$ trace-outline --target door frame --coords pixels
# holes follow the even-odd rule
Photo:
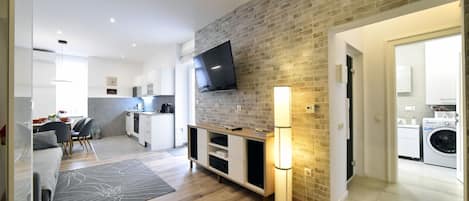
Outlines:
[[[7,147],[8,151],[7,156],[7,173],[8,171],[7,180],[7,199],[14,199],[15,195],[15,186],[14,155],[14,141],[15,137],[14,135],[15,131],[14,114],[14,56],[15,26],[15,0],[9,0],[9,14],[9,23],[8,60],[9,65],[8,68],[8,101],[7,134]]]
[[[394,183],[398,182],[398,164],[397,141],[397,107],[396,84],[395,52],[395,47],[397,46],[448,36],[460,34],[464,35],[464,33],[461,26],[457,26],[440,30],[429,32],[419,34],[391,40],[386,42],[385,69],[386,67],[386,98],[387,102],[386,106],[387,114],[386,118],[387,126],[387,164],[388,162],[387,171],[387,177],[389,182]],[[462,65],[460,71],[461,86],[462,92],[460,101],[463,113],[460,114],[461,120],[460,119],[461,126],[465,127],[466,112],[465,105],[466,101],[465,98],[466,94],[465,89],[465,69]],[[464,164],[466,165],[467,158],[466,136],[467,132],[463,128],[463,139],[464,147],[463,152]],[[464,173],[467,177],[467,169],[465,165],[464,168]],[[463,62],[466,59],[462,58]],[[466,185],[466,180],[463,184]],[[462,48],[463,52],[464,48]]]

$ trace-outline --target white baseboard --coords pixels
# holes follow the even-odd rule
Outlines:
[[[346,190],[342,196],[341,195],[338,201],[346,201],[348,196],[348,190]]]

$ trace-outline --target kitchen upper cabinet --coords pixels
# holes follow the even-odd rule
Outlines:
[[[159,76],[159,91],[157,90],[160,96],[161,95],[174,95],[174,76],[175,76],[174,72],[174,68],[163,68],[165,69],[160,69]]]
[[[174,95],[174,68],[162,68],[160,69],[156,69],[151,71],[144,75],[138,77],[139,81],[136,81],[137,85],[142,87],[142,96],[151,96],[170,95]]]
[[[461,35],[453,36],[435,39],[425,42],[425,67],[426,89],[426,105],[456,105],[459,71],[461,64]]]

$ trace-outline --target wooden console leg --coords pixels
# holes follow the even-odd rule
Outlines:
[[[222,177],[221,176],[217,176],[218,183],[222,183]]]
[[[193,161],[190,161],[190,169],[193,169]]]

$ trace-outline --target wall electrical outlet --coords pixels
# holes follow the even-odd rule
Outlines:
[[[306,105],[305,109],[306,111],[306,113],[308,113],[312,114],[316,112],[316,105],[314,104],[309,104],[311,105]]]
[[[304,175],[307,176],[311,176],[312,172],[311,174],[311,169],[309,168],[304,168]]]

